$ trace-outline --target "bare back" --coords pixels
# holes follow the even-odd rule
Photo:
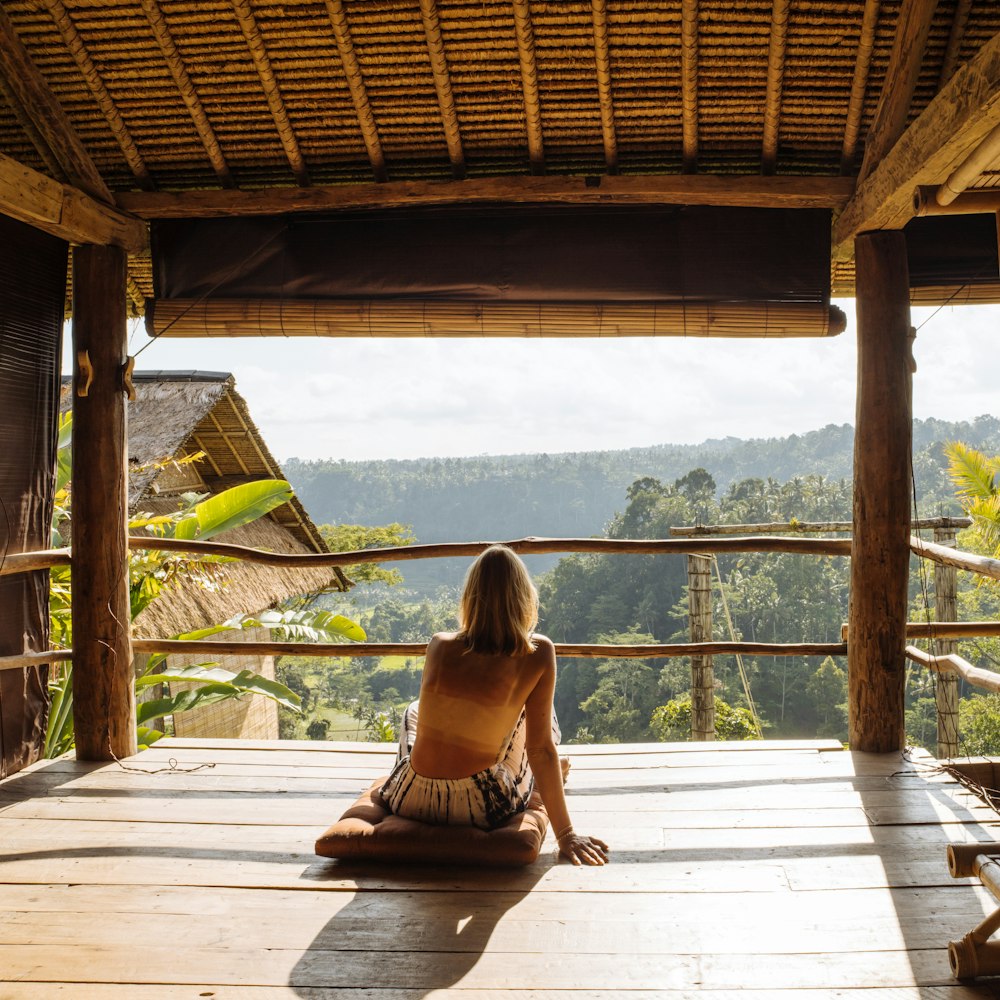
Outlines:
[[[466,651],[465,643],[453,633],[439,633],[433,637],[427,649],[420,694],[417,737],[409,760],[417,774],[433,778],[462,778],[492,766],[497,760],[505,740],[509,737],[528,699],[554,656],[551,643],[540,638],[536,652],[523,656],[487,655]]]

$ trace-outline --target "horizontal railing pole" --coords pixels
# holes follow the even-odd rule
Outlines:
[[[920,556],[942,564],[951,566],[994,579],[1000,579],[1000,560],[984,556],[961,552],[948,547],[911,536],[910,543],[911,551]]]
[[[776,532],[809,533],[814,532],[852,532],[854,523],[849,521],[815,522],[800,522],[796,521],[749,524],[719,524],[670,527],[670,537],[683,537],[749,534],[760,534]],[[971,526],[971,518],[963,517],[939,517],[931,518],[911,520],[911,529],[925,529],[942,528],[961,529]]]
[[[0,561],[0,576],[36,571],[71,564],[71,549],[53,549],[30,552],[9,554]]]
[[[907,645],[906,654],[908,658],[938,672],[955,673],[972,686],[995,692],[1000,692],[1000,674],[977,667],[955,653],[937,657],[912,646]]]
[[[134,653],[163,653],[177,655],[219,656],[236,655],[283,655],[329,657],[395,656],[424,656],[427,643],[349,643],[255,642],[195,640],[133,639],[132,646]],[[567,657],[596,658],[628,657],[663,658],[688,656],[696,654],[707,655],[735,654],[779,656],[813,656],[846,655],[846,643],[793,644],[738,642],[706,642],[704,643],[622,645],[600,644],[555,644],[556,655]]]
[[[961,622],[945,621],[930,621],[928,622],[908,622],[906,628],[906,638],[911,639],[962,639],[983,637],[1000,636],[1000,621]],[[841,625],[841,638],[846,642],[848,634],[848,624]]]
[[[55,662],[72,660],[72,650],[48,650],[48,651],[0,657],[0,671],[42,665]]]
[[[842,539],[784,538],[776,537],[747,537],[695,540],[677,539],[627,540],[591,538],[550,538],[529,537],[501,543],[522,555],[565,552],[643,554],[735,553],[751,551],[794,553],[833,556],[850,556],[851,541]],[[270,552],[231,544],[139,536],[129,538],[130,548],[188,552],[226,556],[270,565],[311,567],[334,566],[440,558],[476,556],[496,542],[476,542],[440,543],[359,550],[348,552],[296,554]]]

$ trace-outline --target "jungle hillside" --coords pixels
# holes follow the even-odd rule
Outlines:
[[[284,460],[282,468],[334,550],[414,542],[500,540],[536,535],[658,539],[678,525],[850,521],[853,427],[832,425],[786,438],[709,440],[694,446],[671,445],[612,451],[365,462]],[[541,597],[541,630],[557,642],[684,642],[688,636],[686,559],[682,556],[574,555],[528,557]],[[838,642],[847,614],[849,563],[848,558],[755,553],[717,557],[712,566],[713,638],[772,642]],[[690,721],[690,661],[679,659],[576,659],[561,661],[555,702],[565,741],[604,742],[686,739]],[[715,656],[718,738],[846,737],[846,662],[845,658]],[[286,658],[279,667],[282,680],[303,698],[304,715],[284,718],[282,735],[316,738],[391,738],[401,710],[419,692],[420,659],[345,657],[327,660]],[[363,570],[349,595],[320,595],[316,603],[361,623],[371,642],[417,642],[440,629],[455,628],[454,607],[467,560],[429,560]],[[1000,419],[985,415],[970,422],[914,421],[914,517],[964,514],[945,447],[956,440],[988,456],[1000,452]],[[1000,712],[992,699],[963,690],[962,729],[969,753],[1000,750]],[[933,747],[935,728],[933,677],[914,667],[907,684],[907,735],[913,743]],[[966,620],[1000,618],[1000,597],[995,588],[977,586],[960,574],[959,617]],[[932,569],[911,561],[910,620],[933,617]],[[961,643],[960,654],[988,670],[1000,667],[1000,643],[987,639]],[[970,530],[958,538],[961,548],[986,551]]]

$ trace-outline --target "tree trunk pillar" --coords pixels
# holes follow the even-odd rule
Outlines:
[[[72,560],[73,688],[76,753],[79,760],[105,760],[132,755],[137,751],[133,672],[131,654],[127,530],[127,407],[122,376],[127,355],[126,304],[126,259],[124,251],[113,246],[76,246],[73,256],[73,348],[74,352],[72,492]]]
[[[959,756],[959,727],[958,723],[959,677],[953,673],[936,672],[934,676],[937,713],[937,755],[939,759],[949,759]],[[935,618],[939,621],[957,621],[957,568],[934,562],[935,595]],[[934,541],[942,546],[956,547],[956,531],[948,528],[934,528]],[[957,652],[958,642],[952,639],[936,639],[934,653],[941,656]]]
[[[899,751],[904,745],[904,694],[910,522],[912,421],[909,285],[905,237],[901,231],[876,231],[859,235],[855,242],[858,337],[857,401],[854,458],[853,537],[848,647],[849,697],[849,738],[852,749],[873,752]]]
[[[689,619],[690,641],[694,643],[712,641],[711,557],[699,555],[687,555]],[[691,696],[692,710],[691,719],[692,741],[710,741],[715,739],[714,679],[713,658],[709,655],[693,655],[691,659]]]

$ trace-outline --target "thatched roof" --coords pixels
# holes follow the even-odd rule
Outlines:
[[[278,462],[271,454],[250,414],[245,399],[235,390],[235,379],[230,373],[201,371],[143,371],[132,374],[137,396],[129,405],[128,424],[129,459],[133,469],[130,479],[129,506],[131,513],[148,508],[150,496],[187,490],[198,490],[216,493],[243,482],[266,478],[285,478]],[[303,546],[303,551],[322,552],[329,551],[317,528],[296,496],[289,502],[267,515]],[[193,471],[198,480],[194,483],[175,470],[152,467],[151,463],[198,453],[206,454]],[[66,378],[61,409],[69,409]]]
[[[704,175],[847,179],[856,176],[883,97],[890,100],[904,75],[907,43],[916,53],[914,85],[899,105],[904,123],[913,121],[1000,30],[1000,5],[994,0],[941,0],[937,4],[881,0],[474,0],[288,0],[276,5],[217,0],[5,0],[0,28],[0,128],[0,152],[149,219],[165,208],[153,205],[158,192],[253,192],[262,188],[391,187],[393,183],[501,178]],[[132,260],[130,293],[137,309],[153,290],[148,256],[139,254]],[[850,291],[850,261],[834,265],[834,291]],[[991,188],[999,176],[988,163],[971,186]]]
[[[230,373],[197,371],[148,371],[133,374],[137,398],[129,404],[130,512],[166,513],[177,509],[176,494],[187,491],[215,493],[242,482],[265,478],[285,478],[281,468],[267,448]],[[226,565],[221,575],[227,583],[217,589],[182,587],[172,593],[169,601],[157,601],[140,618],[136,634],[164,636],[222,621],[240,611],[259,612],[286,598],[331,587],[344,588],[348,584],[339,569],[292,570],[236,563]],[[222,534],[218,540],[281,552],[300,553],[329,551],[317,528],[296,496],[258,522]],[[204,452],[206,457],[195,465],[158,467],[150,464],[197,453]],[[65,379],[62,403],[64,411],[71,403]]]
[[[171,588],[139,615],[134,624],[134,636],[142,638],[165,637],[223,622],[241,612],[257,614],[290,597],[323,589],[337,582],[330,568],[293,569],[233,562],[218,566],[219,586],[193,586],[187,583]],[[269,519],[265,518],[220,535],[218,540],[274,551],[295,553],[310,551],[287,531]],[[165,512],[176,508],[167,497],[148,498],[144,507],[154,513]]]

